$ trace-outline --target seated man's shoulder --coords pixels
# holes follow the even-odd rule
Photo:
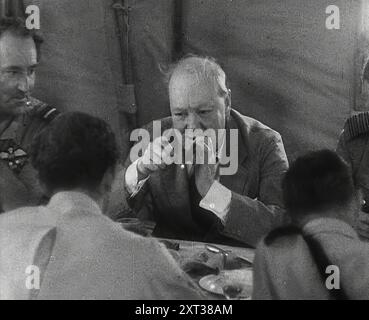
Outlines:
[[[112,230],[115,234],[115,237],[121,241],[123,240],[122,245],[129,247],[132,252],[136,254],[142,254],[142,257],[146,257],[155,256],[159,253],[162,253],[164,249],[156,239],[152,238],[147,238],[132,232],[124,229],[119,223],[113,222],[114,226],[112,226]]]
[[[30,103],[27,109],[26,114],[26,123],[24,128],[26,132],[25,138],[23,142],[23,146],[25,147],[33,142],[33,137],[36,135],[51,123],[60,113],[57,109],[52,106],[37,99],[30,97]]]
[[[49,231],[55,227],[55,216],[48,211],[45,207],[23,207],[15,210],[0,214],[0,239],[4,237],[7,239],[8,237],[17,238],[28,238],[33,241],[39,237],[36,235],[41,235],[45,234]]]
[[[298,239],[302,237],[301,235],[301,231],[293,226],[285,226],[273,230],[266,236],[264,238],[262,242],[265,247],[273,247],[275,248],[289,246],[293,245]]]
[[[3,224],[10,223],[14,223],[18,222],[21,223],[25,223],[29,222],[30,224],[39,222],[34,218],[39,217],[43,217],[47,218],[47,214],[45,211],[43,207],[23,207],[17,209],[0,214],[0,226]]]
[[[260,241],[257,247],[256,254],[258,258],[266,261],[270,261],[273,263],[278,263],[282,261],[286,262],[295,260],[296,254],[300,254],[301,250],[304,245],[304,241],[302,236],[299,231],[292,227],[288,226],[284,227],[278,228],[272,231]]]
[[[241,133],[244,137],[247,136],[249,142],[255,141],[258,143],[267,143],[270,141],[281,141],[281,135],[275,130],[271,128],[259,121],[253,118],[246,116],[235,110],[232,110],[231,116],[233,120],[236,124]]]
[[[130,251],[133,255],[154,256],[159,252],[163,250],[161,246],[158,241],[152,238],[146,238],[144,237],[124,229],[120,223],[112,221],[111,219],[104,215],[98,216],[92,215],[87,218],[89,221],[87,224],[90,224],[91,228],[89,228],[91,231],[96,233],[95,237],[101,237],[101,234],[107,235],[103,238],[107,242],[103,245],[105,246],[109,243],[115,247],[120,247],[121,250]],[[86,216],[85,218],[80,218],[84,220],[82,223],[86,224]]]
[[[365,112],[356,114],[347,119],[345,123],[344,128],[340,135],[338,145],[337,152],[344,157],[348,161],[354,161],[361,160],[364,150],[366,149],[369,137],[369,112]]]
[[[157,240],[153,238],[147,238],[126,230],[118,223],[114,222],[107,218],[104,222],[99,220],[99,225],[95,237],[97,238],[96,245],[89,244],[95,254],[104,255],[106,259],[110,260],[112,264],[120,263],[121,266],[126,265],[134,265],[136,270],[147,271],[150,275],[155,270],[164,269],[172,271],[172,268],[176,268],[172,257],[163,245]],[[101,234],[105,235],[102,239]]]

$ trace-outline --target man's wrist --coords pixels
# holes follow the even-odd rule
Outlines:
[[[214,177],[214,173],[212,172],[212,168],[208,166],[204,166],[199,170],[205,170],[206,174],[205,175],[203,171],[202,174],[197,173],[202,176],[200,177],[201,176],[196,177],[196,186],[199,193],[204,198],[209,191],[215,180]]]
[[[144,177],[143,175],[139,174],[138,167],[138,159],[130,165],[127,169],[125,173],[125,185],[126,189],[130,195],[132,197],[136,195],[141,188],[145,183],[149,177],[149,176]]]
[[[198,191],[202,198],[204,198],[206,196],[210,189],[214,181],[207,180],[206,183],[202,183],[197,185],[197,187]]]
[[[214,181],[207,193],[200,202],[200,207],[204,209],[208,210],[214,213],[221,221],[223,225],[225,225],[227,217],[230,207],[232,196],[232,192],[217,181]]]

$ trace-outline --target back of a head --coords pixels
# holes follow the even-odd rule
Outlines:
[[[355,198],[356,192],[354,184],[350,170],[346,163],[334,152],[329,150],[322,150],[309,153],[297,159],[290,167],[283,180],[283,195],[286,208],[293,219],[313,213],[323,213],[327,211],[337,210],[337,214],[341,211],[349,206]]]
[[[91,190],[93,190],[99,186],[106,172],[111,169],[115,169],[119,156],[115,136],[109,125],[102,120],[84,113],[76,112],[69,112],[59,116],[34,139],[31,149],[31,158],[32,164],[37,171],[40,181],[47,187],[48,191],[52,193],[61,190],[69,190],[81,188]]]

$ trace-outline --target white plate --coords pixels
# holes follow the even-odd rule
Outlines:
[[[242,287],[242,291],[240,295],[243,298],[250,298],[252,293],[252,269],[242,269],[240,270],[228,270],[222,271],[217,275],[209,275],[204,277],[200,279],[199,284],[201,288],[209,292],[220,295],[224,295],[223,292],[223,287],[227,285],[234,285]]]

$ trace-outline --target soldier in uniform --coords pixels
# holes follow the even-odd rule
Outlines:
[[[44,128],[58,113],[56,109],[32,97],[31,93],[35,82],[35,70],[39,60],[39,51],[42,40],[36,33],[26,28],[23,20],[19,18],[11,18],[5,17],[0,20],[0,212],[8,211],[23,206],[40,204],[45,197],[39,184],[34,170],[28,160],[29,148],[34,136]]]
[[[363,202],[362,209],[359,215],[356,228],[358,233],[362,239],[369,241],[369,112],[364,112],[351,116],[346,122],[338,143],[337,153],[347,162],[351,169],[355,183],[360,190],[363,198]]]

